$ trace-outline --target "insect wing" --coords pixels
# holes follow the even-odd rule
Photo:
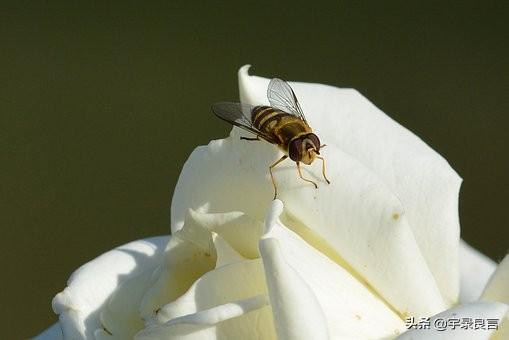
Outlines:
[[[299,117],[305,122],[307,123],[306,119],[295,94],[293,90],[287,82],[281,79],[277,78],[273,78],[268,85],[267,94],[268,99],[272,107],[279,109],[288,113],[294,114]]]
[[[252,123],[251,117],[251,113],[254,107],[250,105],[246,104],[230,102],[220,102],[212,105],[212,110],[216,116],[225,121],[236,126],[254,134],[271,143],[274,143],[273,138],[265,134],[254,127]]]

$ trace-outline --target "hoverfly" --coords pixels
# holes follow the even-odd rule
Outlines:
[[[274,200],[277,196],[277,188],[272,171],[276,166],[289,157],[296,162],[298,173],[301,179],[318,187],[314,181],[304,178],[301,173],[300,162],[309,165],[317,158],[322,161],[322,176],[329,185],[330,183],[325,174],[325,159],[320,156],[320,148],[325,146],[320,144],[319,138],[312,132],[294,92],[288,83],[278,78],[270,80],[267,91],[267,96],[271,106],[254,106],[241,103],[227,102],[221,102],[212,105],[212,110],[216,116],[255,135],[255,138],[239,137],[243,140],[254,141],[264,140],[279,147],[285,154],[268,167],[274,189]]]

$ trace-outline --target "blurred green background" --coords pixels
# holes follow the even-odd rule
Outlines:
[[[2,286],[0,291],[4,339],[25,338],[35,335],[56,320],[49,305],[53,296],[65,287],[66,280],[74,269],[105,251],[128,241],[169,232],[169,202],[181,167],[194,147],[227,135],[230,127],[213,117],[208,107],[215,101],[237,99],[236,71],[241,64],[252,63],[255,74],[356,88],[397,121],[409,128],[445,157],[464,179],[460,202],[462,233],[466,241],[498,261],[508,251],[507,205],[509,201],[508,122],[509,105],[508,12],[504,2],[383,1],[314,1],[306,3],[214,2],[199,4],[174,1],[148,4],[140,2],[97,4],[16,2],[10,5],[3,2],[0,14],[0,201]]]

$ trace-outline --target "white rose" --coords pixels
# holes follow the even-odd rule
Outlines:
[[[315,84],[291,83],[310,124],[327,148],[323,151],[331,184],[323,183],[318,161],[306,168],[305,174],[319,182],[318,190],[299,179],[293,162],[287,161],[275,170],[280,199],[271,203],[272,187],[268,174],[268,165],[278,158],[277,148],[264,142],[245,142],[238,137],[245,134],[234,129],[230,137],[196,148],[184,166],[174,193],[171,210],[172,235],[133,242],[110,251],[78,269],[71,277],[66,288],[53,299],[53,308],[60,318],[58,323],[40,335],[41,339],[58,338],[79,339],[292,339],[387,339],[394,338],[501,339],[509,337],[508,305],[509,301],[509,256],[498,266],[460,240],[457,201],[461,180],[444,159],[413,134],[387,116],[356,91]],[[499,330],[433,330],[434,319],[451,317],[500,319]],[[268,79],[248,75],[248,65],[239,70],[240,97],[244,103],[265,104]],[[406,330],[405,317],[433,317],[431,330]]]

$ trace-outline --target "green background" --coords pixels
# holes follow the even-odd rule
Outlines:
[[[509,164],[507,158],[508,135],[509,87],[507,8],[504,2],[383,1],[353,2],[338,1],[276,4],[256,2],[211,2],[199,4],[175,1],[149,4],[131,2],[103,4],[2,3],[0,17],[0,195],[2,338],[10,339],[31,337],[56,320],[49,306],[53,295],[63,289],[71,271],[103,252],[131,240],[168,233],[170,200],[180,169],[193,147],[227,135],[230,128],[212,116],[208,106],[215,101],[237,99],[236,71],[242,64],[251,63],[255,74],[355,88],[443,155],[464,179],[459,203],[463,238],[497,261],[508,251],[507,205],[509,201]]]

